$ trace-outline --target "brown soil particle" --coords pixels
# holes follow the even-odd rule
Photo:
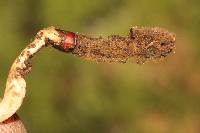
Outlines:
[[[175,46],[175,36],[174,34],[167,31],[167,30],[156,27],[154,28],[143,27],[141,28],[134,27],[130,29],[130,32],[128,36],[111,35],[106,38],[99,37],[97,38],[90,37],[86,35],[82,34],[77,34],[77,45],[72,52],[73,54],[83,58],[86,59],[95,61],[100,62],[116,62],[125,63],[127,62],[129,58],[134,57],[136,58],[136,62],[140,64],[146,62],[144,61],[159,59],[163,57],[165,57],[170,53],[171,53],[173,49]]]

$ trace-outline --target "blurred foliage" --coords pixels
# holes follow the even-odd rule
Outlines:
[[[70,55],[65,54],[49,48],[42,51],[34,58],[32,72],[26,77],[27,81],[27,94],[22,107],[18,113],[23,120],[29,132],[65,133],[162,133],[200,133],[200,115],[200,68],[200,47],[199,43],[200,5],[200,0],[141,0],[139,1],[133,0],[48,0],[1,0],[0,3],[0,73],[1,95],[3,92],[9,68],[13,61],[19,53],[31,40],[39,29],[53,25],[60,28],[76,32],[81,32],[92,35],[100,35],[105,36],[111,34],[128,34],[129,27],[134,26],[160,26],[168,29],[176,33],[177,37],[177,42],[176,53],[165,60],[157,63],[148,63],[142,66],[135,64],[99,64],[82,60]]]

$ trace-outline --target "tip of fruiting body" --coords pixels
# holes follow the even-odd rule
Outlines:
[[[134,53],[135,59],[136,57],[136,62],[140,64],[144,63],[145,61],[158,60],[169,55],[173,51],[175,47],[176,35],[162,28],[157,27],[151,28],[144,27],[138,28],[139,27],[134,27],[130,29],[130,35],[129,33],[130,38],[134,41],[137,46],[137,50]]]

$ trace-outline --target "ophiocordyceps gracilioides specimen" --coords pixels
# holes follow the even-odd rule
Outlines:
[[[111,35],[106,38],[100,37],[91,37],[83,34],[70,32],[54,28],[55,27],[50,27],[39,31],[36,35],[35,39],[26,47],[16,59],[13,64],[10,70],[8,77],[5,91],[4,96],[0,104],[0,122],[4,121],[14,114],[20,107],[22,103],[25,96],[26,90],[26,83],[24,77],[31,69],[31,58],[41,49],[45,47],[52,46],[60,51],[73,54],[84,59],[100,62],[105,62],[112,63],[110,62],[126,63],[131,57],[135,58],[137,63],[144,63],[145,61],[149,61],[159,59],[165,57],[171,53],[175,46],[175,34],[171,33],[164,29],[156,27],[154,28],[143,27],[141,28],[135,27],[131,28],[129,33],[127,36]]]

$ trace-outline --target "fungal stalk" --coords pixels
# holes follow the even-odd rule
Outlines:
[[[106,38],[98,37],[99,38],[91,37],[87,36],[87,35],[60,30],[53,27],[49,27],[38,32],[33,42],[30,43],[21,53],[16,59],[11,67],[7,80],[6,86],[3,99],[0,103],[0,122],[4,121],[13,115],[20,107],[22,103],[25,96],[26,90],[26,83],[24,78],[26,74],[30,72],[32,66],[31,64],[31,60],[34,55],[43,48],[46,47],[51,46],[63,52],[71,53],[75,55],[84,59],[91,60],[99,62],[116,62],[123,63],[127,62],[129,58],[135,57],[137,63],[143,63],[147,61],[158,59],[165,57],[171,53],[174,47],[175,39],[175,34],[171,33],[166,30],[159,28],[142,28],[134,27],[130,29],[129,35],[125,36],[113,35]]]

